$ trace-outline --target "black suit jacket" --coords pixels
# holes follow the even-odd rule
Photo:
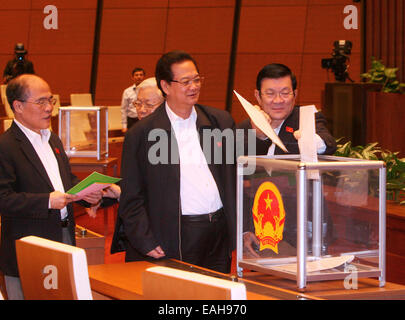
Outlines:
[[[299,129],[299,113],[300,107],[295,105],[292,112],[283,123],[278,135],[280,139],[284,144],[290,154],[299,154],[298,141],[294,138],[293,132]],[[326,126],[327,122],[324,116],[318,111],[315,115],[315,122],[316,132],[322,139],[326,145],[326,149],[324,153],[328,155],[333,154],[336,150],[336,142],[334,138],[330,133]],[[268,150],[272,143],[271,139],[263,140],[256,138],[256,154],[245,154],[248,155],[267,155]],[[246,119],[237,125],[237,129],[245,129],[244,135],[245,153],[247,150],[247,130],[252,128],[250,119]],[[276,146],[274,155],[279,155],[286,154],[283,150]]]
[[[48,209],[49,195],[54,189],[43,165],[31,143],[17,125],[13,122],[10,128],[0,136],[0,203],[1,225],[0,268],[5,275],[18,276],[18,270],[16,257],[15,240],[26,236],[33,235],[61,242],[62,234],[60,210]],[[62,143],[58,137],[52,133],[49,142],[58,162],[60,174],[65,190],[69,189],[79,181],[71,172],[69,161],[64,151]],[[74,232],[74,219],[72,205],[68,204],[68,218],[71,222],[69,226],[72,240],[75,241]]]
[[[126,134],[123,146],[121,173],[123,178],[121,185],[122,190],[118,214],[118,218],[112,244],[112,253],[117,247],[121,225],[127,239],[126,248],[126,261],[149,259],[144,255],[160,245],[168,258],[180,258],[180,236],[181,220],[180,191],[180,169],[177,143],[171,128],[171,124],[165,109],[164,103],[155,112],[135,124]],[[213,160],[215,148],[219,148],[224,158],[227,150],[224,138],[220,143],[211,143],[211,159],[206,159],[218,187],[223,205],[230,237],[230,250],[234,249],[236,240],[235,205],[235,165],[222,163],[216,164]],[[234,130],[234,122],[231,116],[225,111],[196,104],[197,119],[196,124],[201,140],[204,129]],[[155,155],[160,142],[162,147],[160,155],[164,154],[164,146],[170,146],[166,149],[168,158],[162,157],[163,163],[152,164],[148,155]],[[159,129],[161,136],[152,140],[149,134],[153,129]],[[162,142],[166,136],[168,143]]]

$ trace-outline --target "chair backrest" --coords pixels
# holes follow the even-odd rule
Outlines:
[[[86,254],[84,249],[34,236],[27,236],[16,241],[17,259],[19,272],[25,300],[92,300],[92,296],[89,279]]]
[[[89,93],[82,93],[78,94],[70,94],[70,98],[71,106],[93,106],[92,97],[93,96]]]
[[[53,109],[52,113],[52,117],[57,116],[59,112],[57,111],[59,111],[60,103],[60,95],[58,94],[53,94],[53,96],[56,100],[56,103]]]
[[[6,89],[7,85],[6,84],[2,84],[0,88],[1,93],[1,97],[3,105],[4,105],[6,114],[8,118],[14,118],[14,114],[8,102],[6,94]]]
[[[3,122],[3,132],[4,132],[11,126],[13,119],[4,119]]]
[[[121,110],[121,106],[108,106],[108,126],[109,130],[121,130],[122,128],[122,124],[121,119],[122,121]]]
[[[152,267],[145,270],[142,276],[143,286],[143,295],[145,299],[162,300],[246,300],[246,288],[244,284],[223,279],[213,277],[196,273],[165,267]]]

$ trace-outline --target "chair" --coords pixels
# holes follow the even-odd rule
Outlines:
[[[22,286],[25,300],[93,300],[90,286],[86,254],[84,249],[34,236],[27,236],[16,241],[17,261]]]
[[[56,100],[56,104],[54,106],[52,113],[52,117],[54,117],[58,115],[59,107],[61,106],[60,103],[60,95],[58,94],[53,94],[53,96]]]
[[[13,119],[4,119],[3,122],[3,132],[4,132],[11,126]]]
[[[150,300],[239,300],[246,300],[246,288],[244,284],[200,274],[166,267],[152,267],[145,270],[142,276],[143,295],[145,299]]]
[[[70,98],[71,106],[93,106],[92,97],[93,96],[89,93],[82,93],[78,94],[70,94]]]
[[[6,89],[7,85],[6,84],[2,84],[0,88],[1,93],[1,97],[3,105],[4,105],[6,114],[8,118],[14,118],[14,114],[8,102],[6,94]]]
[[[121,130],[122,128],[122,122],[121,106],[108,106],[108,129],[111,130]]]

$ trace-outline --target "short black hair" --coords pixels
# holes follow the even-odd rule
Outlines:
[[[260,70],[257,76],[256,84],[256,88],[259,92],[261,89],[261,84],[263,79],[268,78],[273,79],[277,79],[282,78],[286,76],[290,76],[293,90],[296,90],[297,86],[297,82],[295,74],[286,66],[282,64],[277,63],[273,63],[265,66]]]
[[[13,102],[17,100],[19,101],[23,101],[27,99],[29,94],[28,89],[26,78],[21,75],[15,78],[14,78],[8,82],[6,89],[6,94],[8,102],[12,110],[14,111]]]
[[[191,56],[191,55],[184,51],[176,50],[163,54],[157,63],[155,71],[155,76],[157,83],[158,88],[162,91],[163,96],[166,97],[166,95],[162,88],[160,84],[161,80],[164,80],[169,83],[173,80],[173,75],[172,71],[171,66],[176,63],[180,63],[186,61],[193,61],[198,73],[198,67],[196,62]]]
[[[139,67],[135,67],[137,68],[134,68],[131,74],[132,75],[134,75],[135,72],[142,71],[144,75],[146,74],[143,68]]]

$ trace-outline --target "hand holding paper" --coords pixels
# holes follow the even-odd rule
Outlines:
[[[310,105],[308,106],[304,106],[300,108],[300,112],[299,135],[298,143],[302,162],[318,162],[317,149],[315,135],[316,135],[315,122],[315,114],[317,111],[315,105]],[[310,179],[319,179],[319,170],[309,170],[307,174]]]
[[[80,200],[87,196],[91,194],[109,187],[112,184],[117,182],[121,180],[121,178],[116,178],[104,175],[97,172],[94,172],[80,182],[74,187],[67,191],[68,194],[73,194],[77,196],[76,201]]]
[[[276,145],[280,147],[283,151],[288,152],[288,151],[267,120],[264,116],[261,111],[257,110],[252,104],[241,96],[234,90],[235,95],[236,95],[247,113],[251,119],[259,129],[271,139]]]

